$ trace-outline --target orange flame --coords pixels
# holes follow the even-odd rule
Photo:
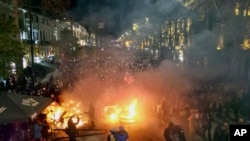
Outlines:
[[[79,107],[80,107],[81,102],[76,102],[71,100],[69,103],[63,103],[60,105],[54,102],[46,108],[43,112],[44,113],[47,115],[47,121],[51,124],[54,129],[63,129],[67,127],[67,123],[69,118],[74,115],[76,115],[78,116],[80,120],[78,124],[77,123],[77,127],[81,127],[85,122],[86,121],[82,115],[82,112]],[[76,122],[77,119],[75,118],[71,119]]]
[[[136,122],[137,117],[138,113],[136,112],[138,112],[137,107],[137,99],[135,99],[127,106],[123,106],[123,107],[116,105],[113,106],[109,106],[105,107],[105,112],[109,121],[112,122],[120,122],[118,121],[128,123]]]

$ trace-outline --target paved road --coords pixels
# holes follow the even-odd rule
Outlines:
[[[156,123],[161,123],[159,120],[155,119],[153,119],[145,122],[145,126],[133,127],[132,126],[129,130],[130,141],[141,141],[139,140],[148,141],[156,140],[159,141],[164,141],[163,134],[164,129],[166,125],[167,124],[163,124],[159,125]],[[77,141],[106,141],[107,137],[107,132],[106,134],[98,135],[93,135],[87,136],[77,137]],[[214,120],[212,124],[212,136],[213,138],[214,130],[218,124],[219,123],[221,123],[226,120],[230,122],[228,123],[235,123],[231,120],[232,116],[224,115],[224,117],[222,118],[214,118]],[[191,135],[189,134],[188,133],[187,127],[183,127],[185,128],[185,132],[187,137],[187,141],[206,141],[198,135],[194,134]],[[171,119],[173,122],[182,126],[184,126],[188,124],[188,121],[182,121],[178,119]],[[66,134],[62,136],[66,137],[64,138],[58,139],[55,141],[67,141],[68,139]],[[45,65],[51,67],[55,67],[55,66],[48,64],[44,63],[43,65]],[[48,75],[45,79],[45,80],[49,78],[51,74],[52,75],[56,73],[54,72],[55,73],[48,74]],[[106,127],[106,129],[110,129],[110,127]]]
[[[107,139],[107,135],[105,134],[103,135],[97,135],[87,136],[81,137],[77,137],[77,141],[106,141]],[[69,139],[67,138],[63,138],[65,139],[53,140],[56,141],[69,141]]]
[[[77,140],[80,141],[102,141],[107,138],[107,130],[103,129],[79,129],[78,132],[79,137],[77,137]],[[56,129],[58,130],[54,130],[53,139],[50,140],[59,141],[65,141],[69,140],[68,135],[62,130],[60,129]]]
[[[187,141],[205,141],[209,139],[203,139],[200,135],[194,134],[190,134],[188,133],[188,129],[187,124],[188,126],[188,120],[184,120],[180,118],[172,118],[171,121],[182,126],[184,129],[187,139]],[[232,120],[234,117],[233,113],[231,113],[228,115],[227,116],[224,112],[222,116],[222,117],[218,118],[220,117],[213,117],[213,119],[211,133],[212,139],[214,134],[215,128],[216,128],[218,124],[222,124],[225,120],[226,121],[230,124],[235,124],[235,121]]]

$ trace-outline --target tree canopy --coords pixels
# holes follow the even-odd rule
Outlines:
[[[24,48],[19,40],[17,40],[17,35],[19,34],[18,29],[15,24],[14,25],[13,19],[7,19],[4,17],[0,17],[0,76],[6,77],[7,76],[12,72],[9,71],[11,67],[11,62],[20,62],[20,60],[24,55]]]

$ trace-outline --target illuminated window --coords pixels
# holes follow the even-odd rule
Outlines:
[[[240,11],[240,9],[239,11],[240,5],[237,1],[235,9],[235,15],[238,16]]]
[[[220,35],[218,41],[217,50],[219,50],[223,49],[224,43],[224,36]]]
[[[243,44],[241,44],[242,48],[245,50],[250,49],[250,39],[246,39],[248,38],[244,39]]]
[[[135,22],[133,25],[133,30],[136,31],[138,30],[138,26]]]
[[[246,12],[247,16],[250,16],[250,7],[249,7]]]

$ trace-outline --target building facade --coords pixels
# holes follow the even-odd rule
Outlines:
[[[61,42],[62,31],[66,29],[72,31],[72,36],[77,44],[81,47],[88,46],[95,46],[96,44],[95,33],[88,33],[86,29],[78,23],[73,21],[64,20],[52,19],[44,15],[18,7],[17,8],[18,13],[17,15],[18,27],[20,31],[20,38],[24,46],[29,50],[24,57],[24,67],[31,63],[31,45],[33,46],[34,62],[37,63],[48,60],[54,56],[59,56],[59,50],[60,46],[57,46],[56,42]],[[1,13],[10,16],[14,16],[12,14],[15,10],[11,3],[1,3],[0,4],[2,11]],[[72,40],[72,44],[74,44],[73,42]]]

